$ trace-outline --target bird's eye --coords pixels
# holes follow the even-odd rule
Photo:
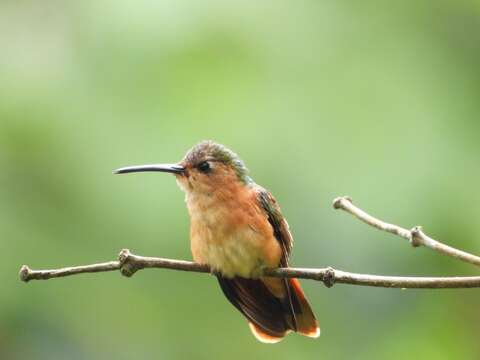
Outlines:
[[[207,172],[211,169],[210,165],[208,161],[203,161],[205,162],[201,162],[197,167],[201,172]]]

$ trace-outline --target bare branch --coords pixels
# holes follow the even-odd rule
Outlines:
[[[429,237],[423,232],[421,226],[416,226],[410,230],[401,227],[396,225],[387,223],[372,216],[354,205],[351,198],[347,196],[336,198],[333,202],[333,208],[343,210],[349,213],[365,223],[376,228],[404,238],[409,241],[411,245],[415,247],[424,246],[442,254],[479,266],[480,266],[480,257],[474,255],[458,249],[451,247]]]
[[[383,276],[353,273],[329,268],[285,268],[265,269],[263,276],[286,278],[297,278],[321,281],[329,288],[337,283],[365,286],[391,288],[415,288],[419,289],[448,288],[480,288],[480,276],[466,277],[415,277]],[[84,273],[105,272],[119,270],[123,276],[131,277],[136,271],[148,268],[158,268],[203,273],[213,273],[208,266],[188,261],[151,257],[145,257],[132,254],[129,250],[125,249],[120,252],[117,261],[47,270],[32,270],[25,264],[20,270],[20,279],[25,282],[32,280],[44,280],[75,275]],[[441,253],[475,265],[480,266],[480,257],[471,254],[446,245],[429,237],[422,231],[420,225],[408,230],[397,225],[387,223],[372,216],[354,205],[350,197],[339,197],[332,202],[335,209],[341,209],[351,214],[367,224],[376,228],[393,234],[406,239],[415,247],[424,246]]]
[[[100,263],[96,264],[72,267],[68,267],[56,269],[44,270],[31,270],[27,265],[23,265],[20,270],[19,275],[21,280],[25,282],[32,280],[46,280],[54,278],[64,277],[79,274],[86,273],[105,272],[117,270],[121,269],[121,265],[119,261],[109,261],[111,262]]]
[[[480,276],[476,277],[414,277],[382,276],[352,273],[338,270],[329,267],[317,269],[297,268],[286,268],[266,269],[263,276],[285,278],[297,278],[321,281],[329,288],[337,283],[354,285],[389,288],[415,288],[419,289],[446,288],[480,288]],[[129,277],[139,270],[149,268],[156,268],[178,270],[202,273],[212,273],[208,266],[186,261],[152,257],[144,257],[132,254],[129,250],[125,249],[120,252],[118,260],[109,262],[89,265],[48,270],[32,270],[26,265],[22,266],[20,273],[21,280],[27,282],[31,280],[44,280],[86,273],[120,270],[123,275]]]

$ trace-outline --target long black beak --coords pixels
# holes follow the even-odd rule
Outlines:
[[[125,167],[120,168],[113,171],[114,174],[121,174],[137,172],[163,172],[177,174],[183,174],[185,170],[183,166],[176,164],[153,164],[149,165],[145,165]]]

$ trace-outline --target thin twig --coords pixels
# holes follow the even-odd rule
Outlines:
[[[365,286],[391,288],[415,288],[419,289],[446,288],[480,288],[480,276],[474,277],[414,277],[382,276],[352,273],[339,270],[330,267],[317,269],[297,268],[286,268],[266,269],[263,275],[271,277],[311,279],[323,282],[328,288],[337,283]],[[22,266],[20,273],[21,280],[27,282],[31,280],[44,280],[75,275],[83,273],[102,272],[120,270],[123,275],[129,277],[139,270],[149,268],[157,268],[178,270],[201,273],[212,273],[208,266],[186,261],[152,257],[144,257],[132,254],[129,250],[125,249],[120,252],[118,260],[109,262],[89,265],[48,270],[32,270],[26,265]]]
[[[44,280],[75,275],[85,273],[107,272],[121,269],[121,263],[118,261],[111,261],[109,262],[79,266],[45,270],[31,270],[27,265],[23,265],[20,270],[19,275],[21,280],[25,282],[32,280]]]
[[[297,268],[285,268],[265,269],[263,276],[286,278],[297,278],[317,280],[323,282],[328,288],[337,283],[365,286],[393,288],[476,288],[480,287],[480,276],[470,277],[413,277],[385,276],[351,273],[329,267],[317,269]],[[27,282],[31,280],[43,280],[85,273],[104,272],[118,270],[125,276],[129,277],[139,270],[147,268],[159,268],[204,273],[213,273],[208,266],[192,262],[152,257],[144,257],[132,254],[129,250],[125,249],[120,252],[117,262],[113,261],[96,264],[48,270],[32,270],[26,265],[22,266],[20,273],[21,280]],[[429,237],[417,226],[409,230],[396,225],[387,223],[372,216],[354,205],[350,197],[339,197],[332,202],[335,209],[341,209],[353,215],[367,224],[379,229],[407,239],[415,247],[424,246],[441,253],[475,265],[480,266],[480,257],[471,254],[446,245]]]
[[[480,266],[480,257],[474,255],[458,249],[451,247],[429,237],[423,232],[421,226],[416,226],[410,230],[408,230],[397,225],[387,223],[372,216],[354,205],[351,198],[347,196],[336,198],[333,202],[333,208],[343,210],[349,213],[365,223],[376,228],[393,234],[406,239],[414,247],[424,246],[442,254],[479,266]]]

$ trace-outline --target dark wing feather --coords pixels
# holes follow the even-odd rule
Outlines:
[[[248,320],[256,325],[269,335],[275,337],[285,337],[286,331],[290,328],[284,317],[285,312],[282,300],[273,296],[261,280],[257,279],[249,279],[238,277],[231,279],[225,278],[219,275],[218,278],[221,288],[227,298]]]
[[[293,246],[293,239],[287,222],[281,213],[280,207],[274,197],[266,190],[261,187],[258,193],[258,198],[260,203],[268,216],[268,220],[273,230],[275,238],[281,246],[282,250],[282,257],[279,264],[283,267],[288,267],[288,259]],[[290,312],[291,320],[291,325],[293,330],[297,331],[297,320],[296,315],[300,310],[300,305],[296,297],[291,295],[292,293],[288,279],[283,279],[284,286],[286,291],[287,297],[288,308]]]
[[[273,229],[274,235],[279,244],[281,245],[283,254],[280,265],[283,267],[288,267],[288,259],[293,246],[293,239],[289,230],[289,227],[287,222],[281,213],[280,207],[274,197],[266,190],[262,188],[259,188],[258,193],[258,199],[262,207],[265,211],[268,217],[268,220]]]

